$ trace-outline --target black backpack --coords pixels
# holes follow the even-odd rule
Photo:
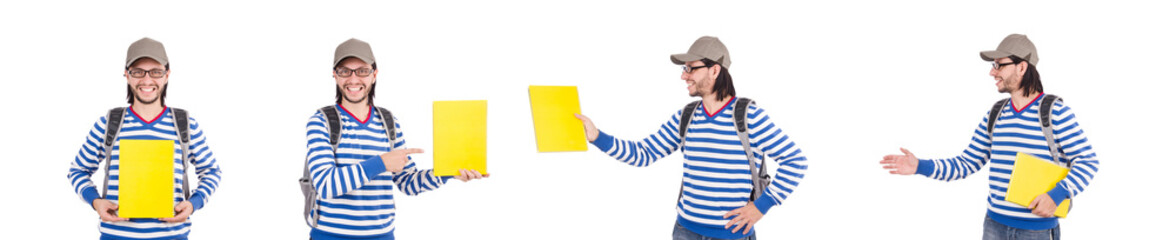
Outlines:
[[[303,176],[298,180],[304,197],[304,213],[308,226],[313,228],[317,226],[319,216],[318,212],[319,206],[317,200],[317,192],[312,183],[309,170],[310,159],[308,157],[304,166]],[[326,119],[328,124],[329,141],[333,151],[337,150],[342,130],[340,113],[333,104],[319,109]],[[375,107],[375,114],[380,115],[384,121],[385,131],[389,140],[390,147],[394,148],[396,138],[395,129],[395,123],[390,111],[381,107]]]
[[[119,107],[108,110],[106,132],[104,141],[106,165],[104,170],[106,174],[104,178],[104,184],[100,198],[105,199],[107,195],[107,190],[109,185],[111,156],[114,143],[121,129],[121,125],[126,111],[126,107]],[[189,152],[189,144],[190,138],[188,128],[188,115],[186,111],[182,109],[171,107],[170,109],[172,113],[177,136],[180,141],[182,150],[182,155],[181,160],[183,167],[182,187],[184,200],[188,200],[190,196],[187,172],[188,163],[187,159]]]
[[[737,132],[748,160],[750,172],[753,174],[753,190],[750,197],[752,201],[756,200],[762,193],[766,187],[771,181],[771,177],[766,171],[766,159],[759,159],[761,168],[756,169],[756,158],[754,154],[758,153],[765,158],[767,157],[764,153],[751,147],[747,131],[746,115],[748,106],[755,101],[747,98],[736,98],[733,117]],[[702,102],[700,101],[694,101],[684,107],[680,120],[679,135],[682,142],[682,150],[684,150],[685,136],[688,126],[691,122],[694,112]],[[679,198],[683,196],[684,183],[680,189]]]

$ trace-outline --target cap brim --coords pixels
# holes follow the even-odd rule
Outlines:
[[[693,61],[697,61],[703,59],[704,59],[704,57],[691,54],[687,53],[683,53],[681,54],[675,54],[670,56],[671,60],[674,64],[680,65],[684,65],[687,62]]]
[[[988,61],[993,61],[1000,58],[1005,58],[1011,56],[1013,56],[1013,54],[1001,51],[995,50],[991,50],[993,51],[984,51],[980,52],[980,56],[983,60]]]
[[[361,56],[354,54],[350,54],[340,57],[334,61],[334,65],[338,65],[341,61],[350,57],[353,57],[358,59],[368,64],[372,64],[374,62],[372,59],[368,59],[362,56]]]
[[[158,62],[163,65],[167,65],[168,64],[166,61],[162,61],[153,56],[147,55],[141,55],[135,57],[131,60],[127,62],[125,67],[129,67],[135,62],[139,60],[144,58],[148,58]]]

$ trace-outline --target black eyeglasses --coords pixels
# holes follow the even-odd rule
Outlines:
[[[693,71],[702,68],[704,68],[711,67],[706,65],[700,66],[695,66],[683,65],[683,72],[686,73],[692,73]]]
[[[149,75],[153,78],[162,78],[167,71],[162,69],[154,69],[148,70],[137,68],[129,69],[128,73],[131,77],[138,78],[142,78]]]
[[[374,69],[368,68],[350,69],[341,67],[335,69],[335,74],[340,77],[350,77],[353,73],[359,77],[367,77],[374,73]]]
[[[993,62],[992,65],[994,70],[999,70],[1004,66],[1015,64],[1016,64],[1016,62],[1012,62],[1004,63]]]

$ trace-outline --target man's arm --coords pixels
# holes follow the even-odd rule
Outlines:
[[[403,166],[403,171],[394,173],[393,179],[398,189],[407,195],[416,195],[420,193],[437,189],[453,177],[439,177],[434,175],[432,169],[418,169],[414,161],[409,156]],[[393,144],[394,149],[405,149],[406,143],[403,132],[400,127],[399,121],[395,121],[396,144]]]
[[[222,172],[213,153],[206,142],[206,138],[197,121],[193,118],[189,117],[189,127],[192,131],[188,148],[189,155],[184,157],[184,161],[188,161],[195,169],[199,182],[196,190],[189,199],[194,210],[199,210],[207,203],[208,199],[216,190],[220,183]]]
[[[327,122],[322,113],[317,113],[309,119],[307,126],[307,161],[313,185],[318,193],[319,199],[331,199],[348,193],[363,186],[372,178],[387,170],[380,156],[371,157],[357,164],[342,166],[337,165],[335,161],[337,157],[329,141]]]
[[[591,143],[603,152],[622,162],[634,166],[641,167],[648,166],[654,162],[674,152],[679,148],[681,141],[678,132],[681,110],[679,110],[670,120],[661,125],[658,132],[638,142],[629,141],[615,138],[597,129],[592,121],[588,117],[578,114],[574,115],[584,123],[585,127],[586,135]]]
[[[748,128],[749,136],[753,144],[769,158],[774,160],[779,166],[776,170],[771,184],[765,187],[764,191],[755,202],[757,209],[762,213],[766,213],[771,207],[782,204],[785,199],[792,193],[804,176],[808,166],[807,159],[794,141],[777,126],[773,122],[763,109],[751,104],[748,109]]]
[[[1075,118],[1073,110],[1060,101],[1056,101],[1051,114],[1051,126],[1057,136],[1056,140],[1065,154],[1064,163],[1073,163],[1065,179],[1057,184],[1048,194],[1056,204],[1063,200],[1077,195],[1085,190],[1098,171],[1099,161],[1095,152]]]

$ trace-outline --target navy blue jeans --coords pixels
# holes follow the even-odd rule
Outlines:
[[[720,239],[709,237],[704,236],[694,232],[686,228],[675,222],[675,226],[673,232],[672,239],[675,240],[720,240]],[[738,240],[756,240],[755,232],[745,238],[737,239]]]
[[[1035,230],[1031,230],[1014,228],[997,222],[986,216],[984,224],[984,231],[983,240],[1056,240],[1060,239],[1060,224],[1052,229]]]

